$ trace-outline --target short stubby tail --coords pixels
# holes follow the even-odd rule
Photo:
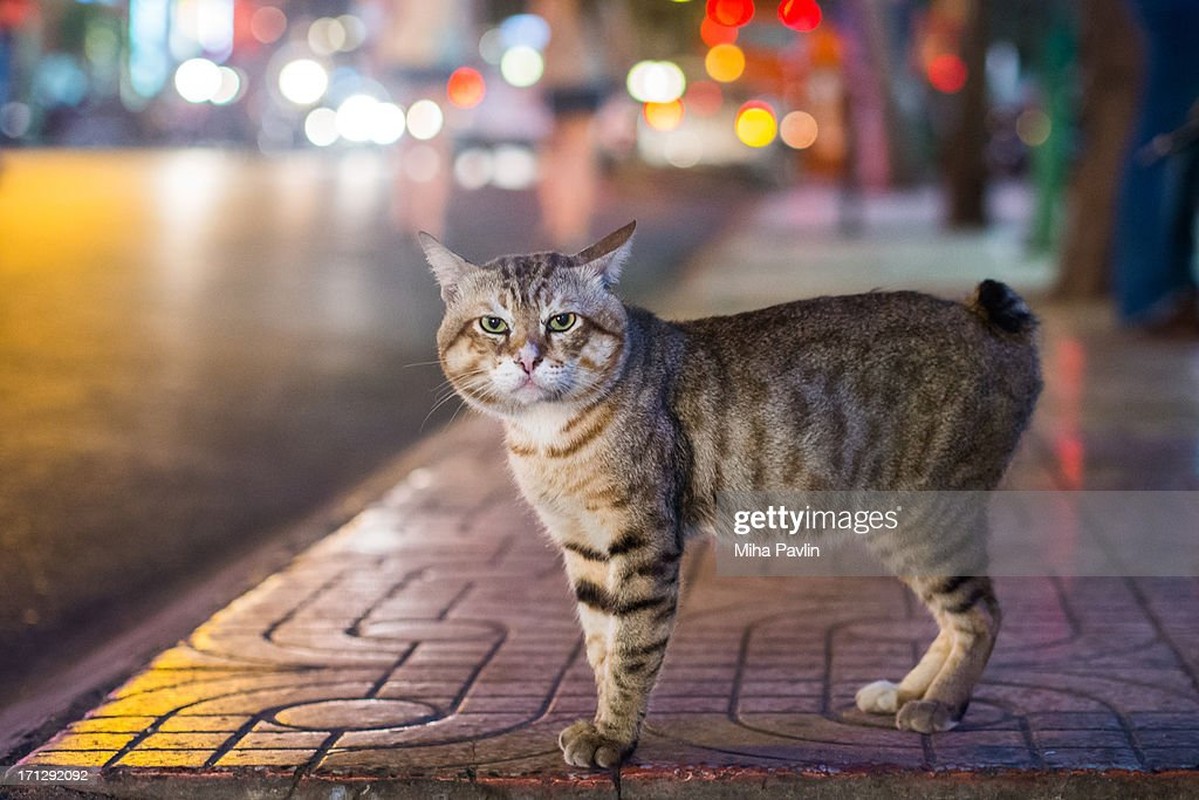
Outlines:
[[[1005,332],[1013,334],[1027,334],[1036,329],[1038,322],[1025,301],[1017,293],[1004,283],[988,279],[980,282],[975,297],[968,305],[986,321]]]

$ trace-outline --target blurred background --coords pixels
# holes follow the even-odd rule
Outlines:
[[[1119,320],[1121,335],[1199,341],[1193,289],[1199,3],[1186,0],[270,0],[0,0],[0,703],[27,696],[29,679],[73,662],[267,544],[323,508],[353,509],[345,494],[455,412],[433,359],[440,300],[410,234],[424,228],[472,259],[547,247],[572,250],[637,217],[639,254],[624,283],[625,295],[658,308],[724,310],[751,287],[756,301],[794,296],[789,282],[738,273],[740,262],[777,260],[779,277],[809,258],[820,291],[964,284],[994,272],[1048,304],[1074,302]],[[728,264],[709,274],[694,266],[720,241]],[[1082,475],[1082,445],[1066,443],[1063,456]]]
[[[605,167],[637,164],[676,170],[730,168],[765,181],[836,180],[869,188],[903,186],[945,175],[954,224],[985,222],[982,191],[989,179],[1032,178],[1038,191],[1037,244],[1048,244],[1054,225],[1052,203],[1081,144],[1080,125],[1089,74],[1133,68],[1137,43],[1130,11],[1118,0],[982,3],[965,0],[794,0],[790,2],[627,0],[592,1],[448,0],[431,4],[398,0],[46,0],[1,0],[0,5],[0,144],[7,146],[127,147],[218,146],[275,156],[308,150],[340,154],[400,149],[403,178],[425,186],[425,202],[434,206],[450,185],[470,190],[488,186],[519,192],[547,174],[545,144],[565,116],[594,116],[593,145]],[[1107,74],[1095,94],[1127,92]]]

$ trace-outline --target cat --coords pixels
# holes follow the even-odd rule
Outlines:
[[[730,316],[671,323],[622,302],[613,291],[632,246],[635,221],[573,256],[550,252],[501,257],[476,266],[423,232],[418,236],[447,306],[437,336],[441,367],[465,403],[503,421],[510,471],[564,558],[597,687],[597,714],[563,729],[558,742],[568,765],[615,768],[633,752],[672,631],[680,590],[680,561],[686,539],[711,528],[718,491],[765,489],[989,490],[998,485],[1033,410],[1041,385],[1034,316],[1021,298],[1003,283],[984,281],[971,301],[961,304],[914,292],[883,292],[803,300]],[[936,617],[940,632],[923,657],[898,685],[877,680],[858,691],[855,704],[865,712],[893,714],[898,728],[924,733],[948,730],[960,720],[989,657],[1001,622],[998,603],[984,571],[948,574],[915,570],[902,577]]]

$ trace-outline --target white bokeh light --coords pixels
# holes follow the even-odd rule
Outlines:
[[[217,90],[210,99],[215,105],[227,105],[239,99],[242,93],[243,85],[242,74],[236,69],[226,66],[219,67],[221,81]]]
[[[454,175],[460,185],[467,190],[476,190],[484,187],[491,181],[494,169],[494,160],[491,153],[485,149],[476,147],[463,150],[456,158],[454,164]]]
[[[536,157],[532,151],[527,148],[513,145],[504,145],[496,148],[494,155],[492,181],[495,186],[509,190],[523,190],[533,185],[537,181],[538,166]]]
[[[221,88],[222,79],[221,68],[209,59],[193,58],[183,62],[176,71],[174,78],[175,88],[183,99],[190,103],[203,103],[211,100]]]
[[[321,64],[311,59],[297,59],[286,64],[279,73],[278,83],[280,91],[287,100],[301,106],[311,105],[316,102],[323,96],[329,85],[328,72]]]
[[[544,61],[542,56],[537,50],[525,45],[518,45],[505,51],[500,61],[500,72],[505,81],[518,88],[524,88],[536,84],[540,79],[544,71]]]
[[[672,61],[640,61],[629,70],[626,83],[629,94],[639,102],[670,103],[680,98],[686,89],[686,80],[682,69]]]
[[[407,113],[407,127],[410,134],[418,140],[427,140],[433,138],[441,131],[444,121],[444,115],[437,103],[428,99],[421,99],[412,104]]]
[[[304,127],[306,138],[314,145],[321,147],[326,147],[335,143],[340,137],[337,128],[337,114],[333,109],[323,107],[312,110],[306,117]]]
[[[349,97],[339,105],[336,114],[336,129],[340,136],[350,142],[363,143],[371,140],[374,127],[374,123],[379,103],[377,99],[368,95],[357,94]]]
[[[388,145],[396,142],[403,136],[406,126],[405,114],[403,109],[394,103],[386,102],[379,102],[376,107],[371,127],[371,141],[380,145]]]

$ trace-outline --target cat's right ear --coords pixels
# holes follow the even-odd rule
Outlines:
[[[456,296],[458,284],[466,274],[478,268],[442,244],[435,237],[421,230],[417,236],[426,258],[440,287],[443,301],[448,303]]]

